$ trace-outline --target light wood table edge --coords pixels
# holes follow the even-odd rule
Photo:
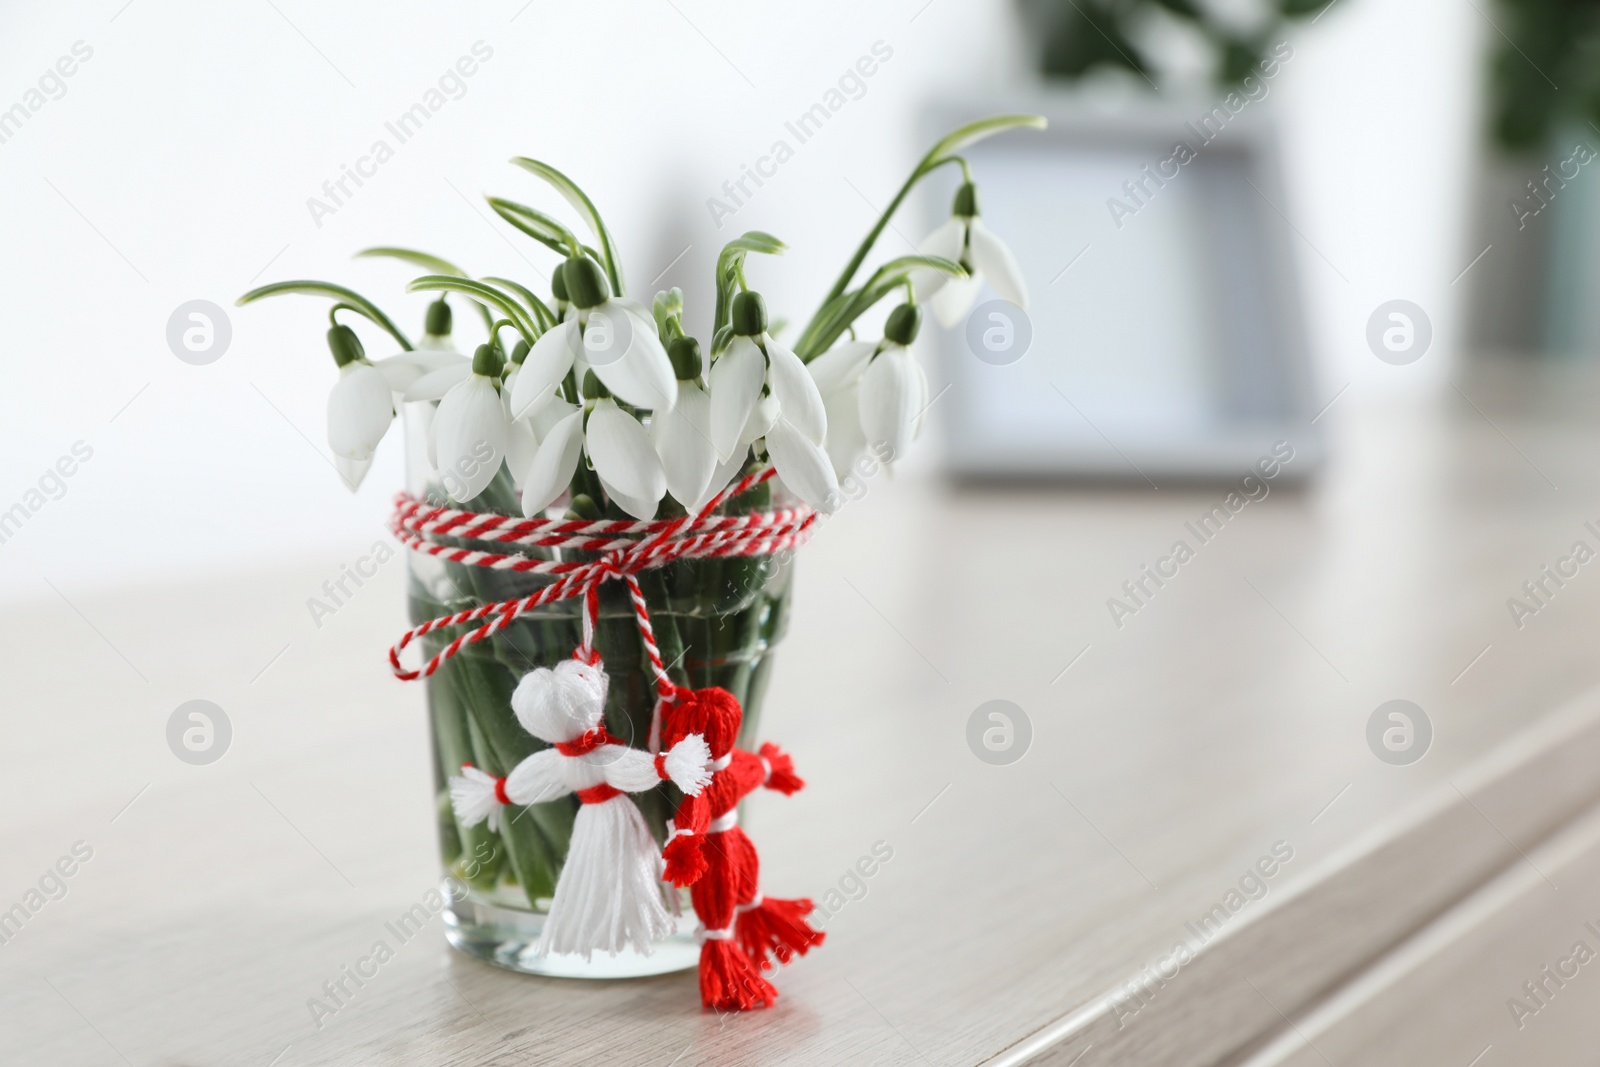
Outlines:
[[[1131,986],[1114,987],[982,1063],[982,1067],[1015,1067],[1022,1064],[1091,1067],[1102,1064],[1138,1063],[1145,1067],[1206,1067],[1265,1038],[1469,896],[1600,800],[1600,689],[1596,687],[1451,776],[1390,823],[1379,826],[1326,859],[1265,909],[1221,930],[1176,976],[1156,989],[1132,1020],[1120,1019],[1115,1008]]]

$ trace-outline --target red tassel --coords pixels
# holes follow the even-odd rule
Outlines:
[[[778,963],[787,964],[796,953],[803,955],[812,947],[822,945],[826,933],[813,929],[805,919],[814,908],[810,899],[784,899],[764,898],[760,904],[739,911],[736,921],[736,934],[747,955],[768,970],[774,965],[768,955],[776,957]]]
[[[764,978],[739,946],[732,941],[725,939],[707,939],[702,946],[700,962],[700,986],[703,1003],[708,1007],[721,1011],[737,1011],[769,1006],[775,1002],[778,994],[774,986]]]
[[[794,766],[792,757],[770,741],[762,744],[758,753],[769,769],[765,783],[766,787],[787,795],[791,795],[804,787],[804,781],[794,773]]]
[[[694,884],[703,876],[708,866],[701,843],[703,836],[695,834],[681,834],[668,841],[662,853],[665,863],[663,879],[676,886],[683,887]]]

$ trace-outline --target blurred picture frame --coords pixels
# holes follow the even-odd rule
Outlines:
[[[1048,131],[1001,134],[965,152],[981,175],[981,218],[1011,246],[1031,287],[1026,313],[983,290],[965,321],[940,336],[944,385],[945,469],[958,480],[1085,480],[1158,484],[1232,480],[1283,440],[1294,446],[1296,461],[1284,474],[1302,480],[1320,466],[1323,450],[1289,216],[1280,173],[1280,148],[1260,104],[1237,94],[1239,110],[1215,101],[1092,105],[1077,94],[936,104],[926,110],[930,132],[1001,111],[1035,111],[1050,118]],[[926,198],[930,227],[947,219],[959,173],[947,167]]]

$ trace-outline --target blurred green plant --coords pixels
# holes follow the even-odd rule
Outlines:
[[[1491,61],[1492,129],[1497,142],[1513,152],[1544,149],[1559,124],[1576,121],[1600,122],[1600,0],[1497,0],[1495,52]]]
[[[1150,23],[1165,16],[1192,30],[1212,50],[1214,80],[1221,86],[1235,86],[1255,70],[1269,48],[1279,37],[1283,23],[1315,14],[1338,0],[1264,0],[1250,28],[1244,30],[1237,19],[1220,19],[1198,0],[1019,0],[1025,15],[1032,23],[1041,44],[1041,64],[1045,76],[1075,80],[1100,67],[1129,70],[1154,85],[1157,72],[1146,49],[1136,42]]]

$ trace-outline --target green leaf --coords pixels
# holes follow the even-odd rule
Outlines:
[[[898,275],[893,284],[899,284],[899,280],[915,269],[923,268],[936,270],[953,278],[965,278],[968,272],[957,262],[941,257],[923,254],[913,254],[896,258],[882,265],[874,274],[869,286],[880,280],[894,275]]]
[[[815,327],[803,335],[795,350],[802,360],[808,361],[825,351],[863,314],[882,299],[904,285],[916,269],[934,269],[953,278],[965,277],[967,273],[959,263],[937,256],[916,254],[899,257],[879,267],[861,289],[842,294],[823,309],[815,320]]]
[[[542,162],[525,157],[514,157],[511,162],[534,174],[556,189],[582,218],[600,243],[601,260],[611,282],[615,295],[624,296],[625,291],[619,259],[613,240],[593,203],[579,187],[561,172]]]
[[[511,200],[497,197],[487,197],[490,207],[506,221],[564,258],[580,253],[581,247],[575,235],[557,220],[535,209]]]
[[[390,258],[405,262],[437,274],[468,277],[466,272],[451,262],[425,252],[390,246],[379,246],[360,251],[352,258]],[[485,305],[474,301],[487,329],[492,333],[494,318]]]
[[[731,303],[733,294],[747,254],[751,252],[776,255],[782,253],[787,247],[780,239],[760,231],[750,231],[726,243],[719,254],[715,272],[716,288],[716,303],[714,323],[717,330],[728,323],[731,316]]]
[[[556,321],[554,313],[536,294],[526,287],[512,280],[498,277],[486,276],[482,281],[498,286],[522,297],[537,323],[541,333],[553,326]]]
[[[426,275],[413,280],[408,286],[408,291],[435,291],[454,292],[471,297],[499,311],[508,318],[531,344],[539,337],[540,331],[528,312],[514,298],[491,285],[484,282],[441,275]]]
[[[1039,115],[1017,114],[987,118],[960,127],[935,144],[925,157],[918,169],[924,172],[952,158],[960,151],[994,135],[1010,129],[1023,128],[1043,129],[1047,127],[1047,119]]]
[[[915,184],[938,167],[958,159],[957,152],[1005,130],[1027,127],[1041,129],[1048,124],[1043,116],[1020,114],[990,117],[960,127],[935,144],[923,158],[890,202],[854,254],[822,302],[824,308],[846,290],[877,240]],[[822,312],[820,308],[804,332],[810,334],[817,329]]]
[[[391,258],[406,262],[435,274],[450,275],[460,277],[468,277],[467,272],[443,258],[419,251],[391,246],[377,246],[357,252],[353,258]]]
[[[345,303],[372,321],[394,337],[404,350],[410,351],[414,347],[403,332],[373,303],[354,291],[336,284],[312,280],[296,280],[269,284],[249,291],[237,299],[236,306],[244,306],[257,300],[276,295],[291,294],[320,296]]]

